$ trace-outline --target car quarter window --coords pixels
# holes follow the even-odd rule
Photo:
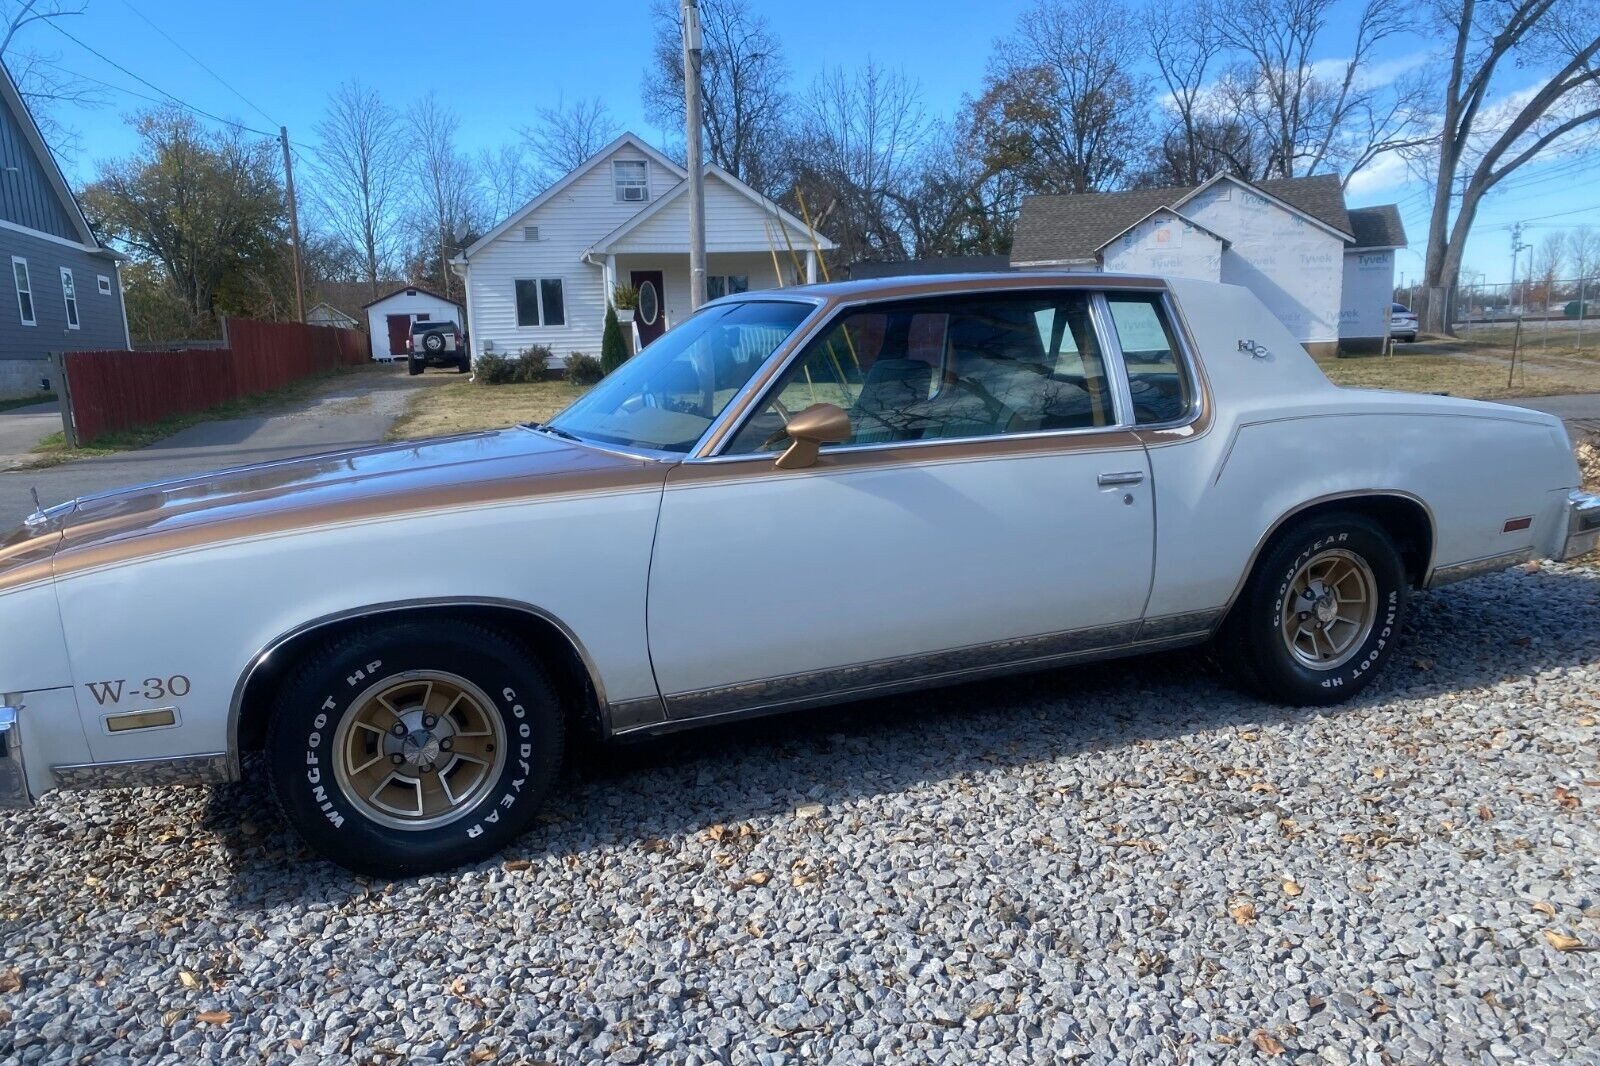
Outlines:
[[[1105,295],[1128,377],[1135,422],[1142,425],[1165,423],[1180,419],[1190,410],[1191,388],[1178,353],[1177,340],[1159,294],[1113,293]]]
[[[1090,297],[1085,293],[1056,291],[951,296],[871,305],[841,313],[801,354],[732,441],[729,453],[771,452],[786,446],[782,428],[792,414],[820,401],[835,404],[849,413],[853,433],[849,445],[977,437],[1115,425],[1113,401],[1090,314]]]

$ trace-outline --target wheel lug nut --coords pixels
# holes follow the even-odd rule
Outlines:
[[[391,755],[391,763],[397,766],[403,764],[404,760],[404,756],[398,752]]]
[[[449,751],[453,749],[453,740],[449,738],[445,738],[440,741],[440,749],[443,751]]]
[[[392,727],[391,732],[393,736],[400,737],[405,736],[407,730],[403,723],[398,722]]]
[[[422,719],[422,724],[424,728],[432,729],[437,722],[436,717],[429,715],[424,715]]]

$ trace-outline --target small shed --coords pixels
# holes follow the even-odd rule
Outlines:
[[[406,357],[408,340],[413,323],[420,321],[452,321],[464,330],[465,322],[461,305],[419,286],[412,285],[400,288],[364,306],[368,319],[373,360],[385,361]]]
[[[312,325],[352,329],[359,328],[360,324],[358,319],[334,307],[326,302],[320,302],[306,313],[306,323]]]

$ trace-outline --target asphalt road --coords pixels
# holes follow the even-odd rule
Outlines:
[[[23,458],[46,437],[62,429],[59,401],[49,402],[0,411],[0,470],[6,470],[11,460]]]
[[[209,470],[367,444],[381,440],[392,423],[404,412],[409,395],[417,388],[436,386],[456,377],[438,372],[413,378],[384,364],[339,378],[315,396],[286,410],[246,418],[198,424],[145,449],[45,468],[0,473],[0,528],[11,528],[33,509],[31,489],[36,487],[42,502],[46,505],[122,486],[203,472]],[[7,412],[0,420],[15,416]]]

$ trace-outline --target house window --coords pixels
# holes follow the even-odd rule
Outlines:
[[[616,160],[612,163],[616,197],[617,202],[645,202],[648,198],[648,163],[642,160]]]
[[[32,326],[37,325],[32,298],[28,264],[25,258],[12,256],[15,283],[18,297],[20,318],[23,325]]]
[[[561,279],[517,279],[515,283],[515,290],[518,327],[565,326],[563,283]]]
[[[62,288],[67,319],[67,329],[80,329],[79,312],[73,273],[70,268],[60,267]]]
[[[523,227],[523,231],[524,239],[528,241],[537,241],[541,238],[538,225],[528,225]]]
[[[103,295],[111,295],[112,291],[111,278],[105,275],[97,275],[98,292]]]
[[[706,279],[708,300],[719,298],[723,296],[747,292],[749,288],[747,275],[708,275]]]

